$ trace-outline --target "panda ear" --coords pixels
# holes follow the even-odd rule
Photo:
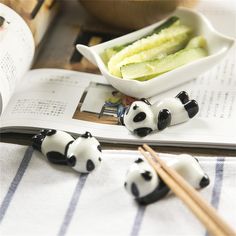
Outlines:
[[[103,152],[102,151],[101,145],[98,145],[97,148],[99,152]]]
[[[140,101],[142,101],[148,105],[152,105],[151,104],[146,98],[141,98]]]
[[[56,134],[57,131],[53,129],[48,129],[50,130],[47,130],[46,134],[47,136],[51,136],[55,134]]]
[[[138,163],[144,162],[143,159],[139,158],[133,162]]]
[[[83,138],[89,138],[93,137],[90,132],[86,131],[85,133],[80,136]]]
[[[67,165],[72,167],[75,166],[76,162],[76,158],[73,154],[71,157],[67,158]]]

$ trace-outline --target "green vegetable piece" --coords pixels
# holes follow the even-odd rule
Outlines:
[[[156,76],[172,70],[179,67],[191,62],[192,62],[208,55],[205,49],[201,48],[190,48],[188,49],[184,49],[179,51],[174,54],[169,55],[165,57],[162,59],[160,59],[149,61],[138,63],[129,64],[121,67],[121,73],[123,78],[126,79],[134,79],[144,81],[142,80],[147,80],[151,79]]]
[[[169,42],[167,41],[177,40],[175,39],[184,36],[182,35],[187,35],[188,37],[191,35],[192,31],[188,26],[182,25],[177,25],[175,24],[170,27],[162,30],[159,34],[155,34],[148,37],[136,41],[132,44],[126,47],[113,56],[108,63],[108,69],[110,73],[116,76],[121,77],[120,70],[121,65],[122,67],[122,62],[125,58],[130,57],[138,53],[143,52],[143,51],[152,49],[155,47],[161,46],[163,44]]]
[[[169,27],[178,21],[179,21],[179,17],[175,16],[173,16],[169,18],[164,22],[156,28],[155,28],[151,34],[155,34],[153,33],[157,34],[163,30],[164,29]]]
[[[202,36],[197,36],[193,38],[192,38],[187,45],[186,48],[205,48],[206,50],[207,46],[207,42],[206,39]]]
[[[133,42],[117,46],[110,48],[105,49],[105,50],[101,55],[101,57],[106,65],[112,56],[126,47],[132,44]],[[154,34],[156,34],[160,32],[162,30],[169,27],[178,21],[179,21],[179,18],[177,16],[173,16],[169,18],[163,23],[156,28],[150,33],[140,38],[139,40],[143,38],[145,38]],[[152,57],[148,58],[145,60],[151,59],[151,58]],[[137,61],[132,61],[135,62],[139,62]],[[181,48],[177,49],[180,50]]]
[[[168,55],[176,52],[184,48],[188,42],[190,37],[188,34],[181,34],[174,39],[176,40],[170,40],[164,43],[159,46],[146,50],[145,50],[126,58],[119,63],[119,65],[120,67],[124,65],[132,63],[136,63],[140,62],[147,61],[155,59],[160,59]]]
[[[112,56],[116,54],[116,53],[120,51],[128,45],[126,44],[124,45],[116,46],[114,47],[105,49],[103,53],[100,54],[102,55],[100,55],[102,59],[106,66],[108,62]]]

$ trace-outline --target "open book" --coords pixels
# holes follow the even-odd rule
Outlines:
[[[103,76],[79,72],[56,69],[45,69],[29,70],[34,54],[34,45],[31,33],[24,21],[14,12],[0,3],[0,15],[7,20],[0,28],[0,79],[1,109],[2,113],[0,121],[1,125],[0,132],[36,133],[40,128],[58,129],[67,131],[74,135],[80,135],[88,130],[101,141],[113,143],[140,144],[145,142],[154,145],[185,146],[236,149],[236,128],[234,124],[236,119],[236,92],[235,69],[235,50],[231,51],[230,55],[217,67],[193,81],[154,97],[150,98],[151,103],[166,96],[175,96],[179,91],[186,90],[192,97],[198,101],[200,108],[200,112],[198,116],[186,123],[170,127],[161,132],[154,132],[144,138],[138,137],[128,131],[125,127],[118,124],[117,116],[123,100],[129,100],[130,98],[118,92],[108,84]]]

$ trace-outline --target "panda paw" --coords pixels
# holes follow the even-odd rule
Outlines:
[[[199,109],[198,103],[194,100],[191,100],[185,104],[184,107],[188,114],[189,118],[192,118],[198,113]]]
[[[33,136],[32,139],[32,147],[37,150],[40,151],[41,151],[41,146],[44,139],[46,137],[40,133],[38,134]]]
[[[185,91],[181,91],[177,96],[176,94],[176,98],[178,98],[181,102],[182,104],[186,104],[189,100],[189,96],[187,92]]]
[[[146,136],[153,131],[151,128],[143,127],[145,128],[138,128],[134,130],[134,133],[138,135],[140,137],[145,137]]]
[[[170,125],[171,121],[171,114],[169,110],[168,109],[164,109],[160,111],[158,117],[158,122],[157,124],[158,130],[161,130],[159,131],[163,130]]]

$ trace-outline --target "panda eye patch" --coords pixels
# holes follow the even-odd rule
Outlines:
[[[76,157],[74,155],[72,156],[71,157],[67,159],[67,165],[69,166],[73,166],[71,167],[75,166],[76,162]]]
[[[91,162],[93,161],[89,159],[87,162],[86,167],[87,171],[89,171],[89,172],[93,170],[94,168],[95,170],[95,166],[93,162]]]
[[[131,190],[132,194],[136,197],[139,197],[139,193],[140,194],[136,184],[134,183],[133,182],[131,186]]]
[[[144,120],[145,120],[146,116],[146,113],[142,112],[140,112],[133,118],[133,122],[140,122]]]
[[[146,181],[150,181],[152,178],[151,172],[150,171],[146,171],[143,173],[141,173],[142,176]]]

